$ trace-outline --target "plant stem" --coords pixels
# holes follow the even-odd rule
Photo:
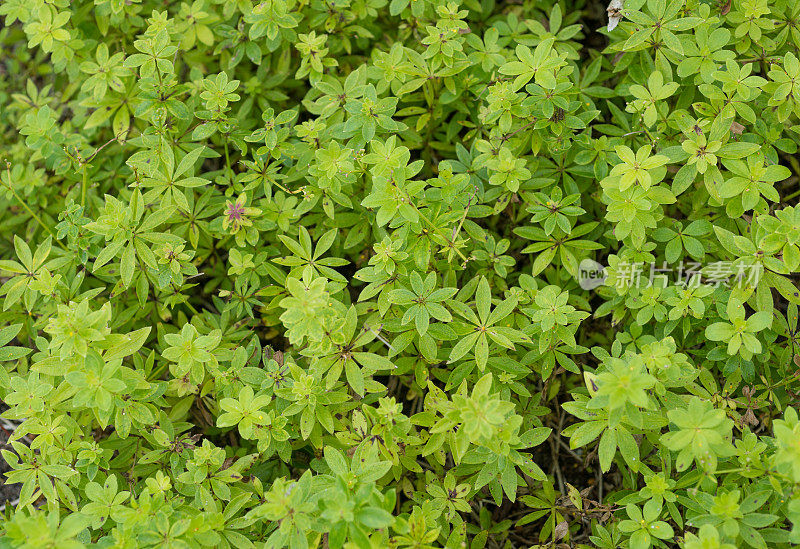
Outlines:
[[[81,208],[85,209],[86,196],[87,192],[88,182],[88,175],[87,164],[83,164],[83,173],[81,191]]]
[[[792,199],[800,195],[800,190],[798,190],[783,198],[781,202],[783,203],[787,202]]]
[[[232,170],[230,162],[229,151],[227,142],[227,138],[224,144],[224,146],[225,155],[227,171],[226,172],[226,176],[230,178],[230,179],[232,183]]]
[[[198,315],[199,315],[199,313],[195,307],[187,300],[183,302],[192,312],[193,314]]]
[[[25,202],[21,198],[16,192],[10,185],[6,186],[11,192],[16,199],[25,209],[38,223],[53,239],[62,249],[66,250],[66,247],[58,240],[53,232]]]

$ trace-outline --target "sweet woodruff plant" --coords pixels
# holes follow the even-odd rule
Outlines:
[[[5,504],[0,525],[0,547],[319,548],[783,548],[800,544],[800,290],[800,4],[794,0],[530,0],[193,0],[4,0],[0,5],[0,373]]]

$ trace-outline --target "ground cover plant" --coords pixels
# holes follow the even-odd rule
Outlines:
[[[798,325],[800,254],[800,3],[793,0],[511,0],[193,0],[4,0],[0,5],[0,380],[3,498],[0,547],[333,548],[439,547],[778,548],[800,544],[800,332]]]

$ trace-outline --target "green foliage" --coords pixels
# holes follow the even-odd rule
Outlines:
[[[0,388],[3,434],[16,428],[1,453],[9,468],[1,494],[20,493],[2,512],[0,547],[249,547],[332,548],[415,547],[781,548],[800,545],[800,339],[798,325],[800,254],[800,162],[800,3],[793,0],[556,0],[501,2],[493,0],[190,0],[7,0],[0,3]]]

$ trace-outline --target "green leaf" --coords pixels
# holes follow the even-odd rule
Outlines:
[[[600,442],[598,448],[598,457],[600,462],[601,470],[606,473],[610,468],[612,461],[616,453],[617,441],[616,431],[610,429],[606,429],[600,438]]]

